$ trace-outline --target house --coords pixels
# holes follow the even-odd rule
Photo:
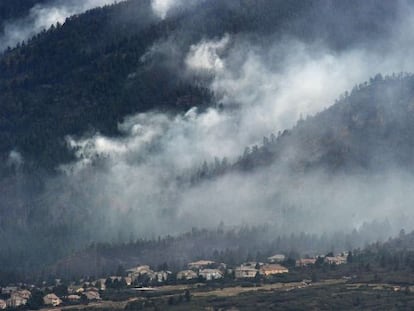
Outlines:
[[[27,290],[18,290],[13,292],[12,292],[11,296],[6,302],[7,306],[12,308],[16,308],[20,306],[26,305],[28,300],[31,296],[31,292]]]
[[[214,261],[206,260],[199,260],[199,261],[188,263],[188,268],[193,270],[197,270],[210,267],[216,264]]]
[[[84,290],[83,286],[79,285],[71,285],[69,286],[68,287],[68,293],[71,294],[80,294],[84,292]],[[105,280],[101,285],[103,284],[105,287]]]
[[[54,307],[59,305],[63,302],[62,301],[58,296],[53,293],[49,294],[47,294],[47,295],[43,297],[43,301],[45,305],[54,306]]]
[[[2,287],[1,293],[6,295],[10,295],[14,292],[18,290],[18,287],[14,286],[8,286],[3,288]]]
[[[78,295],[75,295],[71,294],[73,295],[68,295],[67,298],[69,302],[77,302],[82,298]]]
[[[198,274],[192,270],[182,270],[184,271],[179,271],[177,274],[177,279],[180,280],[187,280],[194,279],[198,278]]]
[[[126,272],[136,274],[146,274],[152,272],[149,265],[139,265],[141,266],[134,267],[127,270],[126,271]]]
[[[223,273],[220,270],[216,269],[203,269],[199,271],[199,275],[208,281],[216,279],[219,279],[223,277]]]
[[[303,267],[311,265],[314,265],[316,263],[316,259],[314,258],[304,258],[302,259],[296,260],[296,267]]]
[[[284,254],[275,254],[275,255],[268,257],[268,262],[273,263],[279,263],[285,261],[286,257]]]
[[[127,286],[131,286],[132,282],[132,278],[130,277],[125,277],[124,279]]]
[[[0,299],[0,310],[3,310],[7,308],[7,304],[5,300]]]
[[[290,272],[289,271],[287,268],[278,264],[265,264],[260,268],[260,272],[261,274],[266,276],[271,275],[286,273]]]
[[[347,258],[344,256],[338,256],[330,257],[332,256],[328,256],[324,258],[324,262],[330,264],[330,265],[334,264],[338,265],[342,264],[346,264],[347,262]]]
[[[169,271],[157,271],[156,273],[155,271],[151,277],[151,280],[154,280],[160,283],[163,282],[165,282],[168,278],[168,276],[172,273]]]
[[[146,275],[148,275],[150,278],[151,280],[153,277],[154,271],[150,269],[151,268],[147,265],[141,265],[127,270],[128,274],[128,277],[130,277],[132,281],[133,282],[141,276]]]
[[[11,294],[13,295],[10,296],[18,296],[22,297],[22,298],[27,300],[30,299],[31,295],[31,292],[29,290],[23,289],[25,290],[19,290]]]
[[[234,270],[235,274],[235,278],[252,278],[256,277],[256,276],[259,271],[259,270],[254,267],[256,266],[250,266],[240,265],[242,266],[238,267]]]
[[[19,296],[14,296],[6,300],[7,307],[12,308],[16,308],[27,304],[27,299],[25,299]]]
[[[84,294],[89,301],[94,301],[101,300],[101,298],[99,294],[99,292],[95,291],[86,291]]]

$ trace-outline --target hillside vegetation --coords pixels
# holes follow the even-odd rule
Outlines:
[[[178,11],[161,21],[152,11],[149,0],[131,0],[114,5],[92,10],[82,15],[70,18],[62,25],[57,25],[31,39],[23,45],[8,51],[0,57],[0,153],[4,158],[13,149],[19,150],[26,159],[33,161],[33,165],[50,168],[71,158],[64,141],[65,135],[81,135],[88,131],[99,131],[105,134],[117,135],[117,124],[125,115],[150,110],[185,111],[191,107],[215,104],[212,94],[205,88],[205,81],[186,79],[182,74],[182,63],[190,45],[204,38],[216,38],[226,33],[251,36],[257,40],[270,34],[279,38],[290,36],[303,40],[323,39],[336,50],[374,39],[388,31],[385,21],[393,20],[398,6],[392,2],[376,3],[374,7],[371,2],[348,1],[344,3],[325,0],[295,1],[220,1],[216,0],[203,2],[190,11]],[[154,43],[169,38],[179,41],[179,51],[175,51],[178,55],[173,69],[163,55],[158,55],[149,62],[143,62],[142,58],[151,48]],[[365,19],[363,11],[368,9],[375,18]],[[335,16],[341,16],[344,20],[340,27]],[[22,8],[16,3],[13,10]],[[332,31],[326,32],[327,27]]]

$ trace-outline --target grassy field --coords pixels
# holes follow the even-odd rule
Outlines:
[[[244,287],[240,286],[217,288],[192,286],[190,290],[191,296],[189,300],[185,295],[186,286],[170,286],[162,287],[155,293],[150,294],[134,293],[125,293],[121,295],[131,295],[128,299],[121,301],[104,301],[82,306],[76,306],[61,308],[67,310],[145,310],[150,311],[163,310],[180,311],[201,310],[205,311],[226,310],[238,310],[242,311],[259,310],[391,310],[414,310],[414,294],[406,287],[400,287],[384,283],[356,283],[348,282],[342,279],[336,279],[317,282],[307,285],[301,282],[266,284],[253,287]]]

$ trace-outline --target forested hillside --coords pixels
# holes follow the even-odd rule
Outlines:
[[[162,15],[156,13],[151,0],[128,0],[75,15],[0,54],[0,271],[1,275],[24,275],[33,270],[39,271],[93,243],[98,249],[88,249],[85,256],[105,253],[109,243],[120,244],[137,240],[114,251],[120,256],[155,258],[166,245],[174,256],[174,247],[209,240],[209,230],[196,237],[167,238],[156,242],[151,236],[180,235],[194,227],[212,228],[222,221],[236,228],[243,224],[270,226],[274,237],[303,232],[310,235],[297,245],[294,238],[285,240],[301,248],[310,240],[318,251],[327,245],[324,235],[349,232],[367,222],[386,224],[374,234],[360,235],[370,241],[383,237],[410,219],[411,196],[402,201],[399,194],[411,186],[414,148],[411,137],[414,130],[414,77],[410,74],[391,74],[411,66],[409,56],[400,67],[401,55],[412,41],[403,30],[410,29],[408,4],[404,1],[270,0],[231,0],[185,1]],[[37,1],[4,1],[0,5],[0,18],[15,19],[25,15]],[[243,244],[244,235],[226,237],[223,232],[211,238],[217,245],[217,258],[233,243]],[[247,257],[255,246],[254,233],[249,249],[236,254]],[[101,269],[111,269],[116,262],[105,258],[109,264]],[[302,109],[313,112],[297,120]],[[184,256],[188,260],[193,249],[187,246]],[[381,70],[385,72],[362,82]],[[274,247],[289,252],[289,247]],[[197,257],[202,257],[202,251],[197,248]],[[334,103],[340,92],[346,92]]]
[[[383,77],[379,74],[368,82],[357,85],[350,92],[346,92],[330,107],[315,116],[300,119],[292,129],[288,129],[264,137],[262,143],[246,147],[244,152],[233,164],[219,159],[209,163],[205,162],[194,174],[186,175],[183,180],[194,182],[213,178],[235,171],[250,171],[272,165],[286,165],[296,172],[305,172],[322,169],[331,172],[358,172],[367,171],[378,172],[392,168],[402,168],[411,171],[413,166],[414,156],[414,145],[411,140],[411,135],[414,131],[414,108],[412,101],[414,94],[414,76],[409,74],[401,74]]]
[[[356,1],[341,3],[323,0],[304,1],[213,1],[201,2],[198,8],[188,11],[179,11],[163,20],[156,18],[150,7],[150,1],[131,0],[126,2],[90,11],[83,15],[68,19],[63,25],[58,25],[28,41],[25,45],[6,52],[0,59],[0,99],[2,106],[0,117],[0,153],[4,156],[14,149],[18,150],[36,165],[49,168],[70,158],[63,139],[67,135],[80,135],[89,130],[110,134],[117,134],[117,123],[127,114],[154,109],[184,111],[194,106],[201,106],[215,103],[202,80],[195,81],[184,78],[180,69],[187,49],[201,39],[219,37],[226,33],[250,35],[260,41],[260,36],[273,35],[280,37],[291,36],[308,41],[316,37],[325,39],[333,48],[342,49],[376,37],[387,32],[386,21],[394,18],[398,7],[391,2],[382,2],[373,6],[369,3],[361,4],[362,8],[356,9]],[[173,69],[165,54],[158,55],[149,62],[143,62],[143,57],[156,41],[167,38],[177,38],[179,46]],[[365,19],[363,14],[364,8],[368,9],[375,18]],[[340,30],[336,18],[340,15],[344,20]],[[331,28],[330,32],[325,31],[326,27]]]

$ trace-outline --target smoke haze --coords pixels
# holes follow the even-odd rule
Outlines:
[[[6,21],[3,25],[3,32],[0,36],[0,50],[3,51],[8,47],[14,48],[18,44],[45,30],[58,23],[63,24],[68,17],[85,12],[86,11],[94,8],[112,4],[116,2],[115,0],[71,0],[67,1],[57,1],[44,4],[37,4],[30,9],[29,15],[17,20],[12,20]]]
[[[332,174],[322,170],[298,173],[292,171],[287,163],[300,152],[294,145],[283,151],[282,161],[248,172],[234,171],[196,183],[187,182],[205,163],[233,163],[243,154],[245,147],[260,144],[264,136],[293,127],[299,119],[314,115],[332,105],[340,95],[379,73],[414,72],[414,63],[407,54],[414,46],[414,12],[410,2],[398,1],[394,18],[385,21],[388,31],[369,38],[357,29],[345,36],[360,38],[340,45],[332,39],[335,35],[321,32],[320,38],[314,40],[297,35],[294,31],[280,35],[271,31],[257,34],[253,31],[227,31],[213,30],[209,36],[190,28],[183,22],[148,48],[140,58],[143,66],[152,63],[165,67],[179,78],[206,86],[214,95],[214,103],[204,110],[194,107],[183,113],[167,113],[156,110],[125,117],[118,125],[119,137],[108,137],[98,132],[88,133],[82,136],[67,136],[67,144],[75,156],[75,161],[60,166],[58,175],[48,179],[41,193],[40,205],[50,207],[52,223],[69,223],[74,229],[76,221],[84,221],[89,233],[80,239],[85,245],[92,241],[124,241],[133,238],[185,232],[193,227],[216,227],[221,221],[230,226],[270,224],[276,234],[306,232],[318,234],[352,230],[372,221],[389,221],[391,230],[383,234],[393,234],[403,228],[412,229],[413,175],[388,164],[381,172],[345,173]],[[110,4],[115,1],[90,1],[83,2],[63,2],[33,7],[28,17],[7,23],[0,41],[0,49],[13,46],[55,23],[94,7]],[[151,0],[152,10],[160,20],[166,20],[176,12],[201,17],[197,27],[210,27],[208,12],[210,1],[195,1]],[[9,157],[10,165],[21,166],[26,161],[17,151],[12,150]],[[342,28],[343,17],[331,16],[328,5],[319,9]],[[373,3],[361,5],[361,12],[372,10]],[[306,27],[306,20],[299,20],[293,29]],[[218,3],[227,9],[237,2]],[[321,25],[311,26],[318,31],[325,27]]]
[[[170,115],[158,112],[144,113],[128,117],[118,126],[124,138],[110,138],[98,134],[82,138],[68,137],[69,144],[76,152],[78,162],[62,167],[65,174],[63,183],[76,188],[77,181],[82,180],[82,188],[71,192],[84,194],[82,203],[92,207],[105,218],[112,236],[117,232],[126,237],[132,232],[137,235],[165,234],[182,232],[194,226],[213,227],[222,221],[230,225],[271,223],[280,232],[303,231],[317,233],[355,229],[372,220],[391,221],[393,231],[408,225],[413,216],[409,208],[412,198],[408,196],[401,202],[400,195],[409,193],[413,183],[411,175],[389,169],[376,175],[356,176],[331,176],[322,172],[301,176],[292,176],[281,162],[263,171],[259,170],[252,174],[234,173],[193,186],[179,184],[175,178],[183,174],[194,174],[204,161],[211,162],[216,158],[235,161],[245,147],[260,142],[262,137],[293,126],[300,117],[314,114],[333,104],[340,94],[379,72],[387,74],[414,70],[412,61],[402,55],[412,42],[410,27],[413,17],[411,9],[404,8],[389,37],[385,37],[371,46],[362,45],[338,51],[321,42],[311,44],[291,37],[277,40],[271,35],[260,43],[248,36],[225,34],[219,37],[201,40],[184,45],[168,38],[152,47],[145,56],[144,62],[166,51],[176,51],[171,62],[182,63],[181,74],[189,78],[200,77],[208,79],[210,88],[224,108],[212,108],[202,111],[192,108],[186,114]],[[394,46],[405,47],[395,51]]]

